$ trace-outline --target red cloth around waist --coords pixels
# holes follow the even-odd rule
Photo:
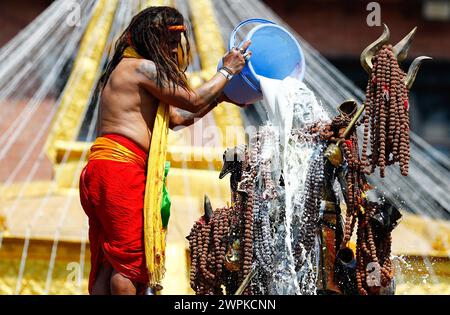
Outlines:
[[[146,168],[134,163],[126,163],[99,159],[97,160],[90,160],[82,172],[80,179],[80,200],[84,210],[89,218],[89,235],[91,254],[91,269],[89,283],[89,293],[91,291],[100,267],[105,260],[109,262],[115,270],[135,282],[145,283],[149,280],[146,266],[143,236],[143,212],[146,177]],[[147,153],[134,141],[118,134],[108,134],[102,136],[119,143],[147,161]]]

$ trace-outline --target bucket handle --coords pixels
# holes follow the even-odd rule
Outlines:
[[[236,36],[238,29],[247,24],[254,23],[272,24],[276,24],[276,23],[269,20],[258,18],[253,18],[244,21],[240,23],[236,26],[231,34],[229,42],[229,46],[228,50],[231,51],[232,48],[237,47],[235,46],[236,40]],[[239,46],[241,45],[240,43]]]

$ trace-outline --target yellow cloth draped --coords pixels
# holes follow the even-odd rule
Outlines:
[[[163,227],[161,215],[162,191],[163,191],[165,166],[169,123],[169,106],[160,102],[158,108],[152,132],[152,136],[150,150],[148,156],[147,172],[144,202],[144,237],[146,261],[149,277],[149,283],[152,288],[160,285],[165,271],[165,261],[166,229]],[[127,47],[123,53],[123,57],[128,58],[143,58],[131,47]]]
[[[133,163],[144,167],[146,162],[142,157],[127,148],[119,143],[115,141],[105,137],[98,137],[95,141],[93,145],[90,150],[89,160],[109,160],[118,162]]]

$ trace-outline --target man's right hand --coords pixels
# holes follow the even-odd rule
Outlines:
[[[247,51],[247,49],[250,45],[251,43],[250,39],[243,44],[241,48],[237,48],[233,49],[226,54],[223,58],[223,66],[231,70],[233,75],[240,73],[245,65],[246,59],[245,61],[244,54],[240,51]],[[248,51],[248,54],[251,55],[251,51]]]

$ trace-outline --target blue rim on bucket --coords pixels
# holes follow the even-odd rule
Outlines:
[[[265,19],[256,18],[243,21],[236,26],[230,36],[228,48],[230,50],[236,47],[240,47],[247,40],[251,38],[260,30],[269,26],[282,31],[283,37],[287,38],[287,42],[293,42],[290,44],[298,55],[298,62],[296,68],[298,68],[296,75],[298,79],[302,80],[304,76],[305,64],[304,56],[301,48],[297,40],[284,28],[271,21]],[[262,99],[262,94],[260,86],[259,77],[252,62],[255,57],[255,54],[247,62],[241,73],[231,80],[225,89],[225,93],[229,98],[238,103],[242,103],[249,104]],[[248,33],[243,41],[238,45],[236,45],[236,35],[240,28],[250,23],[260,23],[261,25],[256,26]],[[284,68],[281,77],[277,77],[277,79],[283,79],[295,72],[295,68],[293,68],[291,73],[285,73],[292,70],[289,66]],[[252,45],[250,45],[250,50],[252,50]],[[262,36],[267,35],[263,33]],[[291,44],[295,43],[295,46]],[[273,69],[269,67],[268,69]]]

